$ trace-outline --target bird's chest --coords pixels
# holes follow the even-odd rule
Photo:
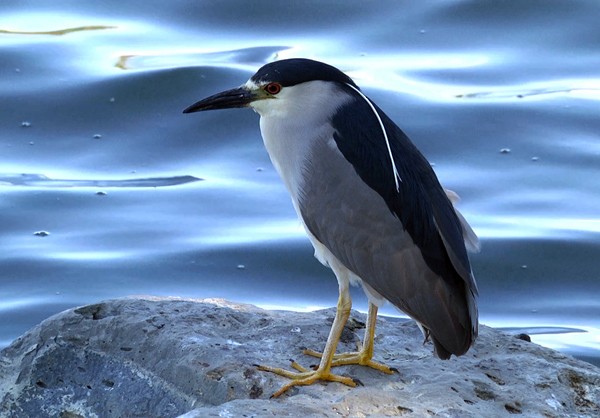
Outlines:
[[[330,125],[323,123],[316,123],[312,121],[292,120],[288,118],[273,117],[261,117],[260,124],[263,141],[274,167],[278,172],[294,201],[298,201],[304,178],[307,174],[307,164],[312,157],[313,151],[318,144],[332,138],[333,130]]]

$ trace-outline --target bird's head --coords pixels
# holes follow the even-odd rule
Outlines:
[[[247,107],[251,107],[262,116],[297,108],[301,110],[308,102],[313,101],[316,106],[321,99],[327,99],[327,93],[323,87],[331,87],[337,85],[349,85],[358,88],[351,78],[333,66],[313,60],[296,58],[278,61],[267,64],[262,67],[242,86],[213,95],[197,102],[187,108],[182,112],[189,113],[208,110]]]

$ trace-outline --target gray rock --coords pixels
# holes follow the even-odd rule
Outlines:
[[[375,357],[400,371],[389,376],[361,366],[338,367],[335,371],[359,379],[364,385],[353,389],[336,383],[323,383],[292,389],[278,399],[268,399],[287,380],[272,374],[257,371],[253,364],[264,364],[288,367],[291,356],[304,365],[314,364],[316,359],[301,354],[301,347],[323,348],[334,313],[333,309],[309,313],[270,311],[220,300],[190,300],[140,297],[108,301],[66,311],[48,319],[18,339],[0,353],[0,416],[5,417],[240,417],[299,416],[340,417],[392,416],[489,417],[517,415],[529,417],[600,417],[600,368],[484,326],[474,347],[467,355],[445,361],[433,358],[431,344],[423,345],[421,333],[412,321],[383,318],[378,323]],[[364,315],[353,311],[351,320],[342,337],[339,351],[351,351],[362,336]]]

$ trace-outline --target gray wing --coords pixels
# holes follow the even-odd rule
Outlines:
[[[359,176],[357,168],[338,147],[340,142],[332,138],[323,138],[314,144],[310,158],[306,160],[305,174],[299,200],[300,211],[307,228],[324,245],[348,268],[387,300],[419,322],[431,333],[439,357],[446,358],[453,354],[461,355],[468,350],[477,332],[477,310],[475,300],[476,290],[468,261],[465,267],[463,259],[447,249],[449,244],[440,231],[438,224],[446,222],[450,215],[436,217],[436,212],[449,209],[454,211],[439,184],[439,190],[448,204],[447,208],[419,208],[423,205],[412,205],[405,219],[420,234],[421,246],[417,244],[399,215],[393,212],[385,198]],[[403,184],[416,179],[401,173]],[[412,198],[422,200],[427,204],[429,197],[417,196]],[[423,254],[428,252],[433,255],[427,261]]]

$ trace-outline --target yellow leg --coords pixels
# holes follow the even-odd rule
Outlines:
[[[374,348],[374,341],[377,313],[378,309],[376,305],[369,303],[369,308],[365,332],[364,339],[362,344],[358,343],[358,350],[355,352],[343,353],[334,355],[330,365],[333,367],[345,365],[361,365],[373,368],[388,374],[392,374],[396,369],[391,368],[381,363],[372,360]],[[322,358],[322,353],[307,349],[302,352],[307,355]]]
[[[341,334],[349,316],[351,307],[351,301],[347,285],[340,285],[340,293],[335,317],[323,354],[319,356],[321,360],[317,370],[309,370],[304,368],[294,361],[291,366],[298,372],[289,371],[284,369],[258,365],[259,370],[270,372],[286,377],[292,380],[272,395],[272,397],[278,397],[292,387],[303,385],[310,385],[314,383],[318,380],[330,381],[342,383],[352,387],[356,386],[357,382],[352,378],[330,373],[332,362]]]

